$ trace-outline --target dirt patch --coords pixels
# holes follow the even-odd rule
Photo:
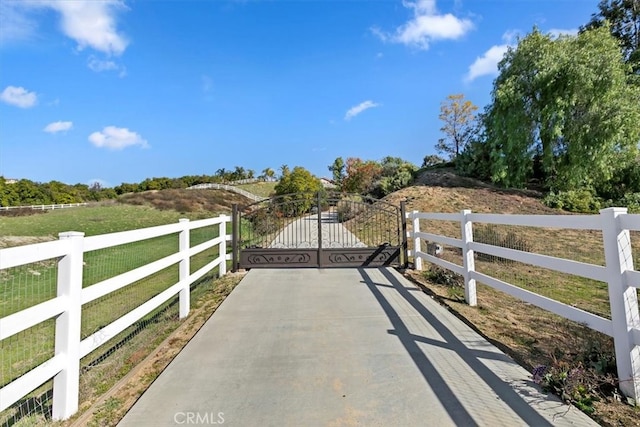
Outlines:
[[[56,240],[55,238],[48,236],[0,236],[0,248],[5,248],[26,245]]]
[[[28,216],[47,213],[48,210],[41,209],[23,208],[14,209],[0,210],[0,216],[12,217],[23,216]]]
[[[223,213],[230,212],[232,204],[237,204],[242,206],[253,202],[240,194],[221,190],[197,190],[175,189],[169,189],[160,191],[150,191],[138,193],[132,193],[121,196],[118,200],[118,202],[135,205],[148,205],[160,210],[174,210],[182,213],[191,212],[216,213]]]
[[[454,168],[449,167],[447,168],[439,168],[422,171],[416,179],[414,185],[421,186],[455,187],[458,188],[485,188],[512,194],[519,194],[527,196],[539,198],[543,196],[542,192],[528,189],[506,189],[496,186],[491,183],[486,182],[470,177],[460,176]]]
[[[524,194],[520,191],[514,191],[484,187],[480,188],[432,186],[430,185],[414,185],[391,194],[384,199],[390,203],[397,204],[402,200],[406,200],[407,211],[416,210],[423,212],[443,212],[448,213],[459,212],[464,209],[470,209],[475,212],[482,213],[525,214],[565,214],[565,212],[545,206],[539,198],[533,195]]]

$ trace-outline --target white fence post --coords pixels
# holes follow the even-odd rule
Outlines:
[[[420,232],[420,226],[419,219],[417,216],[419,212],[415,210],[411,212],[412,222],[413,244],[414,266],[415,270],[422,270],[422,258],[417,256],[417,252],[421,252],[421,242],[420,238],[415,235]]]
[[[179,235],[179,250],[182,255],[182,258],[179,264],[179,280],[184,283],[179,293],[179,318],[184,318],[188,316],[190,309],[190,284],[187,279],[190,277],[190,258],[189,254],[190,244],[190,238],[189,219],[183,219],[179,219],[179,223],[183,224],[183,228]]]
[[[471,210],[461,210],[461,225],[462,253],[464,274],[465,292],[465,299],[468,305],[473,306],[477,306],[476,280],[471,278],[470,272],[475,271],[474,251],[469,248],[469,243],[473,241],[473,236],[472,223],[467,216],[471,214]]]
[[[631,332],[632,328],[640,328],[640,316],[636,289],[626,284],[624,271],[634,269],[632,255],[632,250],[629,230],[621,228],[618,220],[619,216],[627,214],[627,208],[609,208],[600,211],[601,216],[608,283],[609,296],[614,336],[614,343],[620,390],[627,396],[635,400],[636,404],[640,403],[640,346],[636,346]]]
[[[221,262],[219,265],[219,272],[218,277],[223,277],[226,273],[227,263],[226,256],[227,248],[226,241],[227,229],[226,231],[227,225],[227,221],[222,219],[226,215],[222,214],[220,215],[221,221],[219,225],[219,237],[222,237],[223,239],[219,245],[219,257],[221,258]]]
[[[67,232],[58,234],[61,240],[70,240],[70,250],[58,263],[57,288],[57,295],[66,299],[66,310],[57,317],[55,328],[55,355],[64,355],[65,359],[64,368],[53,378],[53,398],[52,417],[56,420],[63,420],[68,418],[77,411],[79,399],[80,349],[81,327],[81,314],[82,304],[81,300],[83,269],[83,244],[84,232]]]

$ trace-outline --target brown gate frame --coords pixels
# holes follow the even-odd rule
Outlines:
[[[322,268],[332,263],[336,263],[331,267],[355,267],[389,265],[398,257],[400,267],[407,268],[408,259],[406,204],[404,200],[400,202],[398,230],[400,235],[400,243],[398,247],[383,245],[377,247],[329,249],[322,249],[322,220],[321,209],[322,203],[321,199],[323,192],[317,192],[317,206],[318,248],[313,248],[318,255],[314,261],[310,255],[314,251],[310,248],[305,250],[286,249],[287,255],[291,256],[285,260],[281,260],[282,249],[268,248],[244,249],[243,252],[253,252],[254,256],[264,257],[265,265],[252,265],[252,267],[268,267],[272,268],[291,267],[311,267]],[[232,272],[241,269],[241,248],[240,233],[241,211],[236,203],[232,205]],[[263,201],[244,206],[245,210],[252,205],[257,205]],[[348,194],[341,193],[342,197]],[[381,261],[387,259],[388,263]],[[394,206],[385,202],[388,206]]]

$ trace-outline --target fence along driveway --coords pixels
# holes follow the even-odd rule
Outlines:
[[[225,425],[237,426],[258,425],[298,426],[385,425],[417,426],[422,425],[492,425],[581,426],[596,425],[583,413],[539,392],[526,371],[391,268],[370,269],[252,269],[205,325],[138,401],[121,422],[119,426],[170,425],[223,419]]]

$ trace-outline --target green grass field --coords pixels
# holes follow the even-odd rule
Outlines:
[[[58,233],[68,231],[82,231],[87,236],[97,235],[167,224],[178,222],[179,218],[202,219],[202,213],[182,213],[171,210],[159,210],[149,206],[112,203],[50,211],[43,214],[16,217],[0,216],[0,238],[7,236],[29,236],[57,238]]]
[[[275,187],[277,184],[277,182],[260,182],[256,183],[246,184],[237,185],[238,188],[242,189],[258,196],[265,197],[272,196],[275,192]]]

